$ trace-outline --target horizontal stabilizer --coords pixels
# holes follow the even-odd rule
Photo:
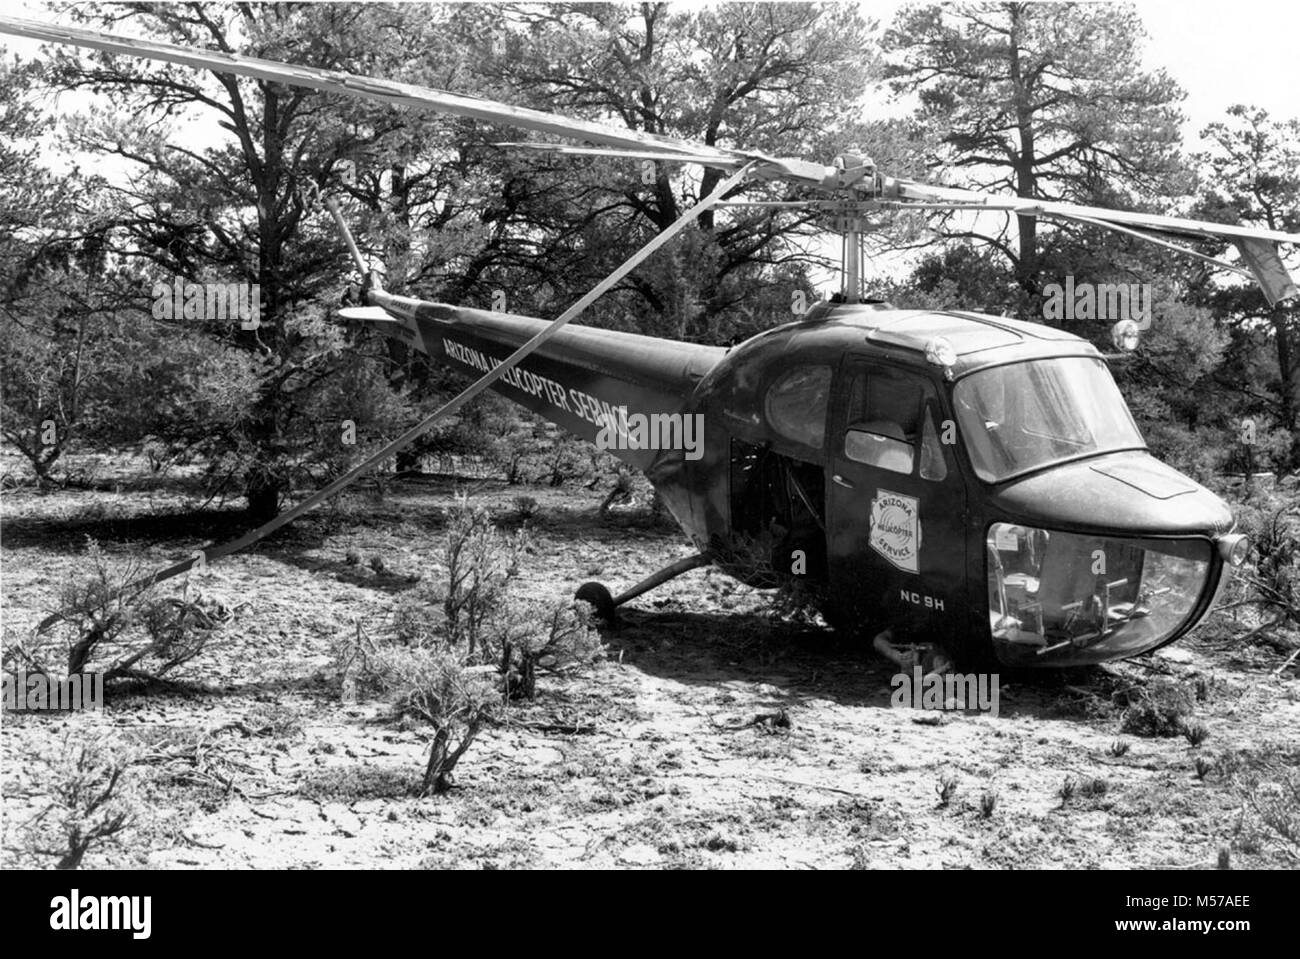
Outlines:
[[[381,307],[366,306],[364,307],[348,307],[339,310],[337,315],[344,319],[372,322],[399,322],[399,320]]]

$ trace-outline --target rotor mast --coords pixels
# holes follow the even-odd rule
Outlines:
[[[858,303],[862,301],[862,286],[864,255],[862,224],[855,218],[849,217],[847,228],[843,231],[842,240],[841,268],[842,276],[842,298],[845,303]]]
[[[864,235],[871,226],[864,215],[864,191],[871,197],[880,189],[874,161],[855,150],[835,157],[836,183],[845,198],[831,214],[830,227],[842,235],[841,266],[842,287],[841,294],[843,302],[853,304],[862,302],[865,254]]]

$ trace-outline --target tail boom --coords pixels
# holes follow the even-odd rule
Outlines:
[[[492,388],[502,395],[585,440],[595,443],[605,424],[638,413],[648,416],[685,413],[695,386],[725,354],[725,349],[569,324],[515,368],[506,372]],[[368,310],[354,310],[345,315],[372,326],[447,365],[476,378],[493,369],[521,345],[549,325],[539,318],[438,304],[371,289],[366,300],[387,315],[386,321]],[[608,451],[638,469],[647,469],[660,451],[614,447]]]

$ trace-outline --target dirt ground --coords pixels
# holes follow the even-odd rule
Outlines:
[[[540,682],[538,699],[486,730],[461,762],[452,792],[422,799],[416,792],[427,749],[422,729],[393,719],[381,703],[344,701],[330,648],[357,628],[382,629],[398,595],[442,574],[442,513],[459,486],[511,524],[514,497],[528,494],[540,503],[522,579],[530,595],[559,599],[593,578],[619,590],[690,550],[680,532],[650,524],[642,508],[600,519],[605,487],[521,488],[490,480],[417,479],[350,496],[255,549],[215,564],[188,586],[237,610],[224,639],[159,685],[111,690],[103,713],[4,716],[5,863],[23,862],[13,831],[48,805],[43,762],[68,738],[105,732],[125,748],[204,743],[227,778],[140,775],[141,816],[132,829],[89,851],[86,867],[411,867],[1208,868],[1226,852],[1232,866],[1295,867],[1294,849],[1268,828],[1239,786],[1240,770],[1294,768],[1300,758],[1300,684],[1274,648],[1234,640],[1250,625],[1221,614],[1194,636],[1138,664],[1001,677],[999,716],[890,708],[890,677],[897,671],[862,642],[770,621],[763,596],[711,570],[693,572],[631,603],[618,627],[603,631],[608,656],[593,669]],[[60,584],[84,570],[87,535],[114,557],[162,565],[233,532],[228,511],[199,511],[185,492],[162,484],[156,490],[6,490],[2,504],[4,629],[9,643],[55,607]],[[1123,731],[1122,691],[1154,681],[1185,689],[1208,736],[1202,744]]]

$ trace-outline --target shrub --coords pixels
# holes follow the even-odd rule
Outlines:
[[[441,641],[418,647],[375,642],[359,627],[335,652],[345,688],[350,685],[360,693],[388,698],[397,716],[415,718],[431,727],[430,750],[421,789],[425,794],[445,792],[451,786],[453,771],[501,700],[500,692],[491,675],[492,669],[468,662],[466,649]]]
[[[538,669],[556,672],[590,663],[603,653],[604,647],[598,633],[593,629],[586,609],[578,604],[558,604],[550,608],[510,601],[504,604],[500,615],[493,617],[487,632],[487,652],[495,661],[503,682],[503,692],[509,698],[532,699],[535,695]]]
[[[1181,735],[1186,721],[1194,709],[1192,696],[1180,686],[1168,680],[1156,679],[1147,685],[1135,687],[1127,693],[1127,702],[1121,723],[1122,731],[1139,736],[1171,737]]]
[[[585,443],[569,436],[559,435],[555,439],[547,457],[545,476],[548,485],[552,487],[560,487],[569,479],[582,479],[589,471],[591,462]]]
[[[523,602],[509,594],[518,572],[518,558],[528,539],[523,535],[506,536],[497,531],[485,509],[471,509],[463,496],[448,515],[446,553],[448,579],[444,590],[427,587],[399,598],[393,611],[391,638],[375,641],[357,624],[355,632],[335,648],[344,696],[378,696],[392,701],[399,716],[417,719],[431,727],[430,753],[423,780],[424,792],[440,793],[450,787],[452,772],[481,729],[508,699],[534,697],[539,671],[557,672],[592,661],[604,648],[581,608],[569,603],[548,607]]]
[[[990,790],[984,792],[981,797],[980,805],[982,817],[986,819],[991,818],[996,809],[997,801],[997,794]]]
[[[824,625],[820,611],[826,608],[827,602],[826,591],[823,584],[803,576],[782,576],[767,605],[767,613],[773,620],[801,626]]]
[[[1209,731],[1202,723],[1190,723],[1184,725],[1182,731],[1184,736],[1192,748],[1199,747],[1209,736]]]
[[[510,581],[518,574],[518,558],[527,543],[527,534],[522,530],[512,536],[505,536],[497,530],[485,508],[471,508],[463,495],[448,514],[445,559],[448,577],[444,608],[448,638],[455,643],[464,643],[468,657],[472,657],[482,645],[488,618],[503,605]]]
[[[53,858],[55,869],[77,869],[91,848],[101,843],[114,842],[140,819],[143,807],[129,771],[133,758],[104,739],[79,740],[66,736],[58,754],[51,758],[37,757],[31,777],[41,791],[37,795],[44,801],[42,811],[16,827],[17,851],[21,858],[39,860]]]
[[[598,509],[598,515],[603,519],[607,517],[612,509],[617,505],[629,504],[633,501],[634,477],[630,469],[620,464],[616,471],[614,485]]]
[[[1079,786],[1078,790],[1081,796],[1087,798],[1100,798],[1108,793],[1109,785],[1106,779],[1100,778],[1085,779]]]
[[[1067,776],[1063,781],[1057,793],[1063,805],[1067,804],[1074,796],[1077,788],[1077,784],[1074,778]]]
[[[1295,863],[1300,863],[1300,773],[1293,768],[1268,764],[1264,769],[1246,771],[1234,777],[1233,786],[1242,802],[1243,822],[1261,832],[1265,838],[1270,839],[1288,859]]]
[[[398,672],[400,685],[399,709],[403,714],[415,716],[429,725],[433,733],[422,785],[424,794],[444,792],[451,787],[454,769],[483,726],[492,716],[500,698],[495,685],[488,677],[468,666],[459,652],[442,646],[419,651],[410,657],[399,657],[389,666]]]
[[[1276,609],[1280,620],[1289,620],[1292,624],[1300,626],[1300,525],[1291,518],[1292,508],[1285,506],[1269,510],[1247,521],[1247,526],[1254,549],[1254,574],[1244,577],[1258,604]]]
[[[944,807],[948,806],[958,790],[958,781],[955,775],[945,773],[940,777],[939,781],[936,785],[936,792],[939,798],[939,803],[940,807]]]
[[[248,754],[234,736],[263,737],[284,741],[297,738],[303,734],[300,715],[294,710],[278,706],[251,710],[246,718],[211,728],[188,726],[135,727],[127,733],[139,748],[136,764],[153,769],[152,783],[164,790],[174,787],[183,788],[190,796],[198,799],[209,810],[217,808],[235,794],[254,799],[268,785],[264,780],[264,772],[248,762]]]
[[[146,572],[140,561],[132,559],[115,570],[93,540],[87,549],[92,572],[67,583],[60,592],[59,622],[13,651],[6,651],[6,659],[21,658],[29,667],[51,672],[55,664],[48,661],[55,652],[63,654],[68,675],[96,669],[103,672],[106,680],[125,677],[157,678],[199,655],[220,633],[231,614],[222,604],[196,596],[158,596],[156,587],[134,585]]]
[[[393,634],[398,641],[408,646],[424,646],[436,640],[443,624],[437,606],[439,596],[432,590],[425,588],[408,591],[399,596],[393,608]]]

